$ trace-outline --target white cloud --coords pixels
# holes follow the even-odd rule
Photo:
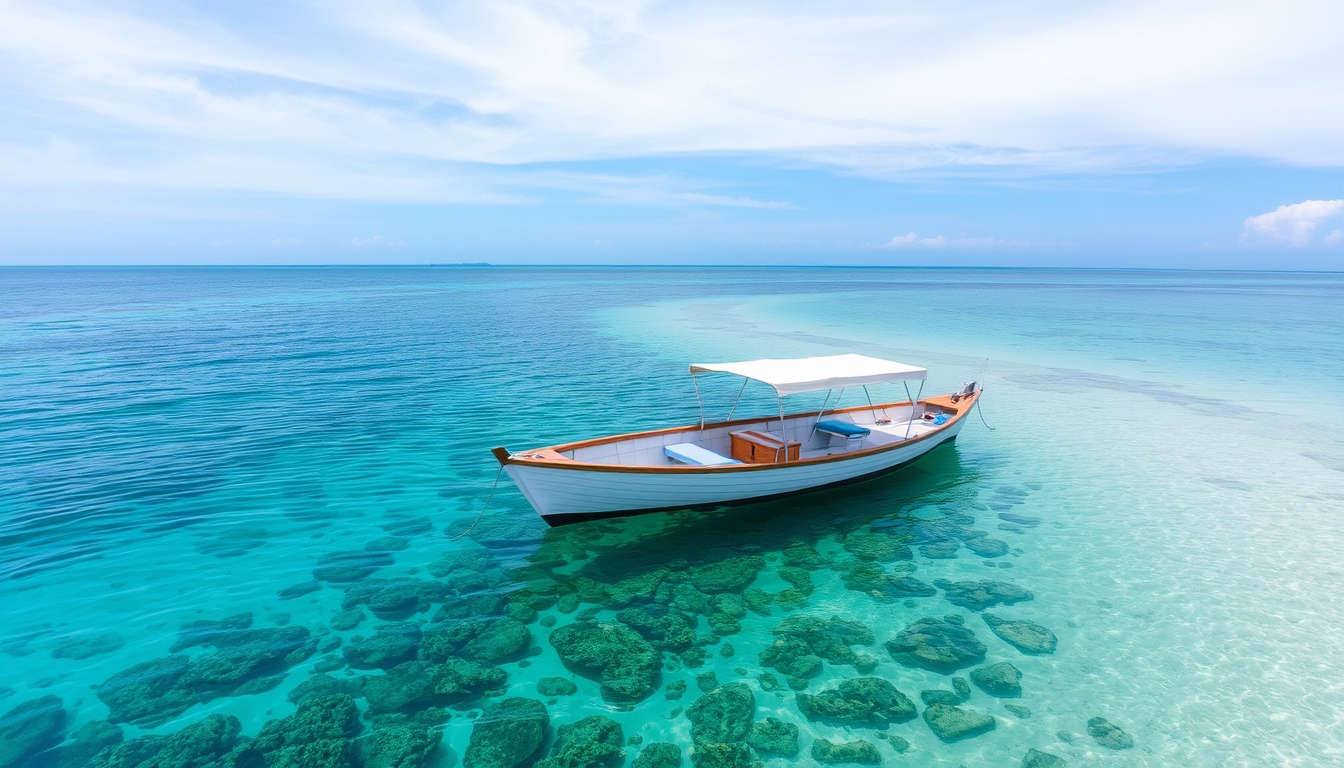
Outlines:
[[[880,247],[891,249],[911,249],[915,248],[934,249],[963,249],[986,248],[1020,247],[1028,244],[1014,240],[1004,240],[992,238],[969,238],[965,237],[949,238],[943,235],[920,238],[912,231],[906,235],[895,237]]]
[[[1315,233],[1326,221],[1344,213],[1344,199],[1334,200],[1308,200],[1295,204],[1281,206],[1273,211],[1246,219],[1243,225],[1242,242],[1248,244],[1274,244],[1298,247],[1310,245],[1316,242]],[[1339,230],[1334,230],[1320,240],[1328,245],[1338,244],[1344,237]]]
[[[280,0],[261,18],[208,3],[107,4],[78,0],[13,0],[0,5],[0,126],[8,135],[67,141],[79,154],[68,181],[257,190],[323,197],[501,203],[500,181],[452,164],[509,165],[696,152],[764,153],[882,176],[923,168],[1023,166],[1054,171],[1153,165],[1224,153],[1311,165],[1344,164],[1344,101],[1337,0],[1173,4],[1152,0],[904,5],[528,0],[432,5],[405,0],[316,4]],[[661,197],[654,188],[649,204],[686,204],[753,205],[778,204],[687,188]]]

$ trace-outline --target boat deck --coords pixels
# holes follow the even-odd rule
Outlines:
[[[599,464],[627,466],[665,466],[677,464],[664,453],[665,446],[689,443],[725,457],[731,456],[732,433],[749,430],[768,433],[778,437],[786,433],[789,440],[800,444],[799,460],[815,459],[878,447],[917,438],[937,428],[921,418],[926,411],[956,413],[956,406],[946,408],[937,403],[921,400],[912,410],[910,404],[887,404],[826,413],[822,420],[847,422],[870,429],[869,435],[863,438],[845,439],[812,430],[818,418],[816,412],[785,415],[782,431],[779,417],[742,420],[694,426],[605,438],[557,446],[524,456]]]

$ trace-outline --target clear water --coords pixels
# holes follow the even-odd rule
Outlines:
[[[608,585],[683,560],[692,568],[748,553],[767,561],[751,586],[778,594],[783,549],[803,541],[825,558],[805,607],[746,614],[695,669],[668,652],[659,683],[689,682],[680,701],[658,692],[627,708],[605,703],[594,680],[566,671],[547,637],[585,611],[611,623],[611,606],[535,601],[528,647],[496,663],[509,677],[502,695],[535,697],[538,678],[571,677],[579,691],[546,704],[554,727],[603,713],[643,742],[626,747],[627,766],[652,741],[680,743],[691,765],[688,707],[700,694],[694,677],[712,670],[720,684],[742,680],[755,691],[757,720],[772,715],[800,727],[798,758],[765,757],[767,765],[810,764],[813,739],[870,741],[888,762],[957,767],[1016,765],[1030,747],[1085,765],[1332,765],[1344,762],[1344,276],[981,270],[339,269],[246,269],[3,270],[0,282],[0,712],[45,695],[62,699],[65,735],[110,714],[95,688],[126,668],[168,656],[182,623],[251,611],[257,628],[284,624],[343,639],[343,648],[301,660],[269,691],[211,698],[150,727],[121,724],[126,739],[175,732],[215,712],[239,718],[244,738],[295,710],[287,696],[324,660],[340,666],[344,649],[385,621],[371,615],[354,630],[329,630],[351,584],[334,584],[285,600],[279,590],[312,581],[319,558],[401,532],[410,542],[372,577],[454,581],[433,567],[447,552],[486,551],[496,558],[497,592],[569,589],[579,575]],[[954,444],[895,476],[840,492],[733,510],[689,512],[547,530],[506,479],[474,528],[497,471],[489,447],[521,448],[698,419],[687,362],[842,352],[880,354],[931,368],[927,392],[949,391],[970,378],[986,382],[983,413]],[[880,729],[808,721],[790,689],[764,690],[760,657],[781,619],[798,614],[857,619],[873,631],[874,671],[913,699],[951,678],[896,663],[882,644],[917,619],[958,613],[988,649],[985,664],[1007,660],[1023,672],[1021,699],[997,699],[976,688],[965,707],[995,716],[993,732],[947,744],[920,719]],[[991,579],[1025,586],[1034,598],[990,613],[1040,623],[1059,636],[1055,654],[1028,657],[992,634],[975,611],[948,603],[945,592],[886,603],[846,587],[838,570],[850,558],[839,540],[852,531],[914,530],[950,515],[1010,545],[1005,557],[929,558],[915,542],[912,575],[921,581]],[[458,766],[486,698],[450,705],[439,746],[422,765]],[[1100,715],[1132,735],[1133,749],[1108,750],[1087,734],[1087,720]],[[813,695],[859,672],[828,662],[806,690]],[[72,641],[111,637],[84,658],[69,658]],[[728,383],[707,386],[711,410],[732,400]],[[1000,513],[1039,518],[1038,526],[1006,524]],[[401,621],[431,622],[438,603]],[[748,407],[773,407],[762,392],[750,392]],[[902,756],[878,732],[911,743]],[[342,668],[333,677],[382,674]]]

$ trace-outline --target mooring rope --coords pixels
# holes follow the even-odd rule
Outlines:
[[[473,522],[466,530],[449,540],[455,541],[469,534],[479,522],[490,503],[492,499],[505,466],[502,463],[495,478],[488,496],[484,504]]]
[[[983,424],[991,431],[995,431],[995,427],[989,426],[983,415],[981,404],[983,397],[983,392],[985,388],[984,384],[987,377],[987,370],[989,362],[989,358],[986,358],[981,380],[981,395],[977,400],[975,406]]]

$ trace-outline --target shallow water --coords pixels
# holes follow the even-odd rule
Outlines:
[[[741,681],[755,694],[755,721],[773,716],[800,728],[798,758],[761,756],[769,764],[810,763],[813,739],[872,742],[885,760],[948,766],[1016,765],[1030,747],[1085,765],[1330,765],[1344,761],[1344,437],[1344,278],[1328,275],[921,270],[402,269],[8,270],[0,274],[0,540],[1,710],[56,695],[67,716],[42,747],[114,713],[96,688],[134,665],[168,657],[183,623],[251,612],[254,627],[301,627],[338,647],[249,676],[139,724],[120,723],[125,738],[174,733],[215,713],[238,718],[244,740],[296,710],[288,695],[319,666],[342,682],[383,672],[347,668],[344,652],[383,623],[442,624],[441,605],[461,606],[483,594],[507,598],[484,613],[526,625],[526,644],[488,662],[509,676],[490,696],[413,701],[396,717],[373,718],[360,694],[362,738],[393,727],[442,728],[442,741],[421,764],[460,765],[481,708],[512,695],[547,701],[552,730],[595,713],[615,719],[628,739],[626,765],[653,741],[677,742],[691,765],[691,725],[684,710],[701,695],[695,677],[713,671],[719,684]],[[490,446],[524,447],[698,419],[688,361],[860,351],[930,367],[929,393],[985,381],[983,412],[952,446],[887,479],[816,497],[723,511],[650,516],[548,530],[505,479],[473,528],[496,474]],[[862,674],[886,678],[924,710],[919,691],[950,688],[951,675],[899,664],[883,645],[917,619],[958,615],[986,647],[985,659],[955,673],[1006,660],[1022,671],[1022,697],[997,699],[975,686],[965,708],[994,716],[994,731],[944,744],[921,718],[880,728],[809,721],[780,671],[761,665],[781,620],[798,615],[859,620],[876,642],[854,647],[877,665],[824,664],[803,691],[813,695]],[[778,598],[727,622],[733,606],[692,615],[706,659],[665,650],[653,694],[622,706],[604,700],[598,681],[566,670],[548,636],[583,615],[610,626],[622,608],[667,602],[667,592],[595,588],[633,578],[675,585],[728,558],[761,556],[763,568],[727,594],[780,595],[787,549],[800,543],[818,552],[805,605]],[[976,610],[948,602],[948,592],[880,600],[845,583],[856,562],[843,537],[864,531],[912,555],[876,560],[883,572],[927,583],[986,579],[1023,586],[1033,597],[987,613],[1042,624],[1059,638],[1054,654],[1028,656],[994,635]],[[329,629],[361,584],[406,576],[433,585],[423,606],[387,608],[350,630]],[[372,574],[281,599],[282,589],[312,583],[321,558],[391,536],[404,538]],[[1125,729],[1135,746],[1109,750],[1088,735],[1087,720],[1100,716]],[[539,696],[536,681],[554,675],[575,680],[575,695]],[[706,386],[708,403],[725,411],[733,394],[728,382]],[[981,558],[964,542],[1005,541],[1008,554]],[[466,552],[488,553],[490,563],[442,562]],[[202,663],[214,651],[197,645],[176,651]],[[749,392],[747,407],[770,409],[765,393]],[[60,765],[60,752],[44,752],[30,765]],[[689,687],[678,701],[662,691],[679,680]]]

